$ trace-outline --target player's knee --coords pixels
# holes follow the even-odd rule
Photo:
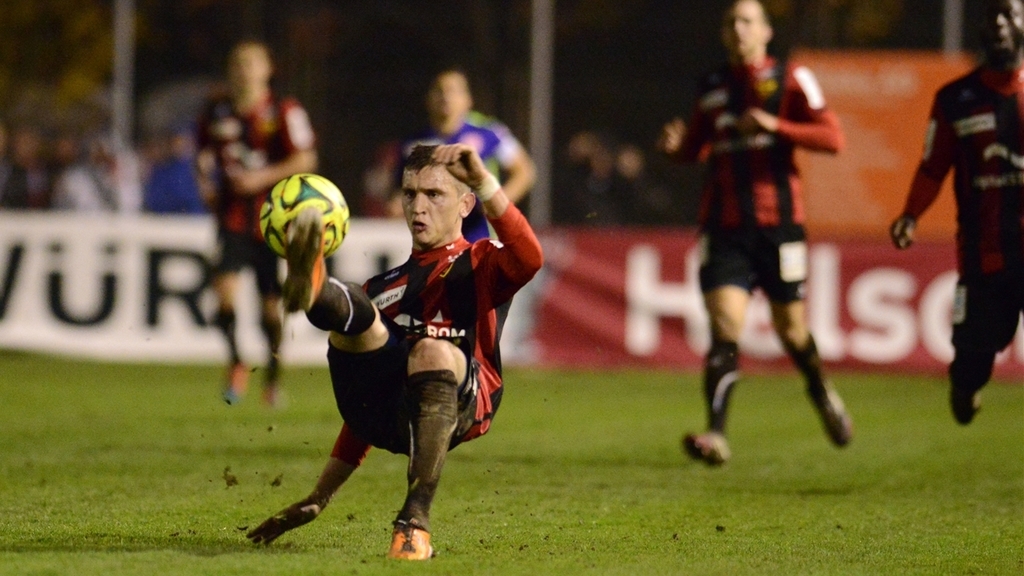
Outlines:
[[[737,341],[742,331],[742,322],[738,321],[727,314],[721,313],[715,313],[711,318],[712,335],[716,339],[726,341]]]
[[[957,389],[971,394],[982,388],[987,383],[991,376],[995,357],[994,353],[985,352],[967,349],[961,349],[956,351],[954,359],[949,367],[949,375],[952,386]]]
[[[408,366],[409,375],[419,372],[427,371],[450,370],[453,374],[459,372],[459,360],[462,356],[461,351],[453,344],[447,341],[433,338],[423,338],[415,343],[409,353]]]
[[[406,391],[406,399],[411,416],[426,414],[441,415],[451,418],[455,417],[457,410],[458,379],[452,370],[425,370],[412,373],[408,376]]]
[[[376,319],[376,309],[360,285],[350,282],[340,282],[333,279],[325,283],[315,303],[305,314],[312,325],[323,330],[331,331],[346,335],[358,335],[367,331]]]

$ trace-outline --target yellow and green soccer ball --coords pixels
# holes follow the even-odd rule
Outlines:
[[[324,255],[329,256],[339,248],[348,231],[350,212],[345,198],[336,185],[324,177],[315,174],[299,173],[282,180],[274,186],[263,205],[260,214],[260,229],[267,244],[279,256],[284,257],[288,226],[301,211],[309,207],[316,207],[322,212],[324,225]]]

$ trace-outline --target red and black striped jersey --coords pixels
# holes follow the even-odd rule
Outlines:
[[[541,247],[526,219],[514,205],[510,205],[503,216],[490,220],[499,240],[480,240],[472,244],[461,237],[453,243],[427,251],[414,251],[409,260],[400,266],[368,280],[363,288],[382,314],[405,328],[409,338],[431,337],[449,340],[480,364],[476,422],[464,439],[469,439],[485,433],[500,402],[502,389],[502,372],[499,341],[508,306],[514,294],[532,278],[542,265]]]
[[[687,162],[705,158],[709,164],[709,171],[701,201],[700,222],[704,229],[718,230],[803,224],[805,218],[801,183],[794,160],[794,149],[798,147],[834,153],[842,149],[844,138],[837,116],[826,108],[822,92],[812,72],[804,66],[787,65],[769,57],[761,66],[726,65],[708,75],[702,82],[683,143],[673,158]],[[759,108],[777,117],[779,121],[777,132],[760,131],[752,134],[741,133],[736,124],[748,110]]]
[[[958,225],[957,238],[959,272],[966,277],[985,275],[1007,269],[1024,270],[1024,68],[1005,72],[978,68],[943,87],[937,92],[931,112],[922,161],[914,177],[903,214],[918,218],[934,201],[947,174],[952,166]]]
[[[223,173],[226,168],[233,166],[256,169],[283,161],[294,152],[314,149],[315,136],[306,111],[296,100],[289,98],[278,100],[271,95],[247,114],[238,114],[227,94],[210,99],[199,120],[197,143],[200,149],[211,149],[215,152],[219,171],[218,196],[216,211],[219,226],[225,230],[237,233],[250,233],[261,239],[258,223],[259,213],[269,189],[253,196],[239,195],[232,191]]]

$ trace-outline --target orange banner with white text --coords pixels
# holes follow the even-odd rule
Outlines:
[[[836,156],[799,152],[798,162],[805,180],[808,230],[812,236],[832,237],[886,238],[889,223],[901,212],[914,174],[920,161],[929,114],[936,90],[976,66],[969,56],[948,56],[935,52],[893,52],[889,51],[847,52],[800,51],[793,56],[793,60],[810,68],[821,85],[828,107],[838,114],[845,132],[848,147]],[[948,177],[939,198],[919,222],[918,238],[952,240],[956,229],[956,210]]]

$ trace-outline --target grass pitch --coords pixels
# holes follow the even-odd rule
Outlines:
[[[970,427],[957,426],[949,413],[944,379],[840,374],[834,378],[855,420],[855,440],[843,451],[830,447],[795,375],[747,376],[735,392],[729,430],[734,459],[718,470],[684,460],[678,448],[680,434],[704,424],[698,376],[658,372],[574,373],[508,370],[505,400],[490,433],[451,452],[432,513],[436,558],[427,564],[401,564],[383,558],[390,541],[390,522],[404,499],[406,458],[375,450],[320,519],[263,548],[248,544],[243,531],[309,491],[340,427],[325,369],[290,369],[285,376],[291,404],[286,411],[267,411],[252,394],[242,406],[228,407],[219,402],[220,367],[107,365],[8,353],[0,358],[0,573],[21,574],[639,574],[1007,574],[1024,572],[1024,387],[992,384],[984,392],[984,409]]]

